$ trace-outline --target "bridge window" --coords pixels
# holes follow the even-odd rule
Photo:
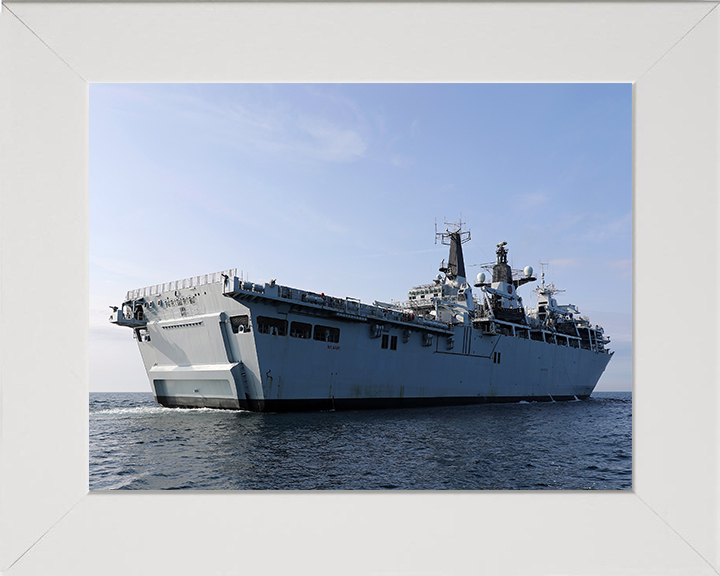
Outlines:
[[[311,338],[312,326],[311,324],[299,322],[291,322],[290,327],[290,336],[296,338],[309,339]]]
[[[249,325],[249,319],[248,315],[242,315],[240,316],[236,316],[230,317],[232,332],[236,334],[248,331]]]
[[[287,321],[282,319],[269,317],[260,316],[257,318],[258,326],[258,331],[263,334],[268,334],[280,336],[287,336]]]
[[[314,332],[313,336],[314,340],[327,342],[338,343],[340,330],[337,328],[319,325],[315,325]]]

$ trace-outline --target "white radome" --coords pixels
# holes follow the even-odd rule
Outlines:
[[[480,273],[477,275],[477,279],[478,283],[484,283],[485,279],[485,273]]]
[[[530,266],[526,266],[524,269],[524,273],[526,277],[528,277],[532,276],[533,272],[533,268]]]

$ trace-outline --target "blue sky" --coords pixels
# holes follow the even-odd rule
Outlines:
[[[241,269],[250,281],[263,282],[275,278],[281,284],[369,302],[403,300],[410,287],[432,280],[448,248],[434,242],[434,224],[463,219],[473,239],[464,245],[466,265],[493,262],[495,244],[507,240],[511,264],[516,268],[547,262],[546,280],[567,291],[557,300],[574,304],[605,330],[616,353],[596,390],[631,390],[632,236],[632,111],[631,84],[90,84],[90,391],[150,391],[131,331],[108,324],[109,305],[120,305],[127,290],[230,268]],[[520,289],[526,304],[533,304],[532,284]],[[482,269],[470,266],[472,277]]]

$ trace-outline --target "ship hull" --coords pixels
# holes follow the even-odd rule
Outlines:
[[[270,412],[416,407],[586,399],[591,394],[610,358],[610,354],[510,335],[487,334],[468,324],[434,330],[398,321],[336,314],[325,306],[298,305],[270,296],[246,296],[229,298],[220,285],[210,285],[177,298],[186,305],[173,307],[171,297],[160,295],[157,300],[166,302],[150,309],[142,337],[137,333],[139,347],[155,398],[163,406],[182,408],[202,407]]]

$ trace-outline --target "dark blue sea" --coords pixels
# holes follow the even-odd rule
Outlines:
[[[587,401],[480,405],[475,406],[277,414],[265,414],[207,409],[167,409],[156,404],[151,393],[90,393],[90,489],[95,490],[573,490],[630,490],[632,486],[632,398],[629,392],[595,392]]]

